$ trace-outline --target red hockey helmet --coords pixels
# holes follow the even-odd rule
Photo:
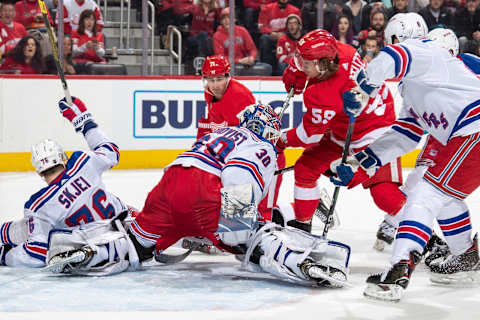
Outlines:
[[[318,60],[324,58],[326,58],[332,61],[336,58],[337,54],[337,47],[336,40],[333,35],[325,30],[321,29],[317,29],[309,32],[302,37],[298,42],[295,54],[295,63],[298,69],[302,71],[303,60]]]
[[[227,74],[228,76],[230,72],[230,64],[228,60],[224,57],[223,56],[213,55],[215,56],[210,56],[206,58],[202,67],[202,76],[205,77],[214,77],[223,75]]]

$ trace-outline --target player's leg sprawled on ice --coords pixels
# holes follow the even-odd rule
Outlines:
[[[258,203],[266,194],[276,168],[276,152],[275,145],[280,133],[280,119],[270,106],[260,105],[251,105],[242,112],[240,127],[229,127],[214,131],[197,140],[192,150],[183,153],[171,164],[167,167],[161,180],[148,195],[144,207],[129,228],[130,237],[138,253],[140,262],[146,261],[154,256],[159,262],[179,261],[163,254],[164,250],[184,237],[201,237],[223,250],[246,257],[246,265],[258,258],[259,269],[287,279],[293,279],[314,284],[326,284],[340,286],[345,282],[347,273],[349,250],[347,246],[330,244],[325,240],[308,235],[296,236],[297,232],[285,231],[280,227],[258,229]],[[247,252],[249,243],[253,247]],[[221,147],[212,149],[212,145]]]
[[[85,266],[97,265],[96,274],[108,274],[122,271],[128,267],[128,263],[123,263],[127,256],[128,246],[128,238],[125,231],[114,230],[109,220],[128,215],[127,206],[118,198],[106,190],[101,178],[102,173],[118,163],[120,154],[118,148],[99,128],[81,100],[73,96],[73,102],[70,106],[64,99],[59,102],[61,114],[72,123],[76,131],[83,135],[90,149],[88,152],[76,151],[68,158],[59,144],[51,140],[47,139],[33,146],[31,152],[33,165],[38,173],[48,185],[36,193],[25,203],[24,218],[17,221],[3,223],[0,227],[2,246],[0,252],[0,262],[6,266],[38,267],[45,266],[55,272],[77,272]],[[135,260],[135,251],[130,251],[130,258]]]
[[[331,179],[337,185],[353,186],[366,179],[385,163],[415,149],[425,131],[438,141],[434,152],[430,152],[431,163],[419,181],[415,183],[407,194],[407,198],[396,235],[391,260],[392,267],[381,274],[369,277],[365,295],[370,298],[394,301],[400,300],[409,283],[414,269],[432,234],[433,222],[437,221],[452,254],[446,258],[429,262],[433,282],[447,284],[478,284],[480,270],[478,266],[479,257],[476,237],[472,241],[472,229],[469,211],[464,199],[480,185],[480,171],[474,170],[480,162],[480,142],[479,119],[476,115],[480,109],[480,80],[460,61],[433,41],[424,40],[428,28],[420,15],[414,13],[396,14],[389,22],[385,31],[385,37],[389,45],[383,48],[381,53],[355,75],[359,87],[363,92],[372,96],[386,79],[398,79],[404,104],[398,118],[390,129],[372,143],[367,149],[347,158],[346,163],[341,164],[341,158],[331,163],[331,169],[338,176]],[[358,101],[344,97],[345,107],[357,110],[362,104]]]

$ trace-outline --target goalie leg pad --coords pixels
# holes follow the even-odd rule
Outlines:
[[[93,257],[86,263],[76,265],[68,272],[74,274],[99,276],[117,273],[126,270],[130,265],[134,269],[138,267],[138,256],[132,243],[120,221],[115,221],[116,229],[119,231],[114,231],[109,219],[104,221],[89,224],[79,229],[71,230],[51,230],[49,237],[49,250],[47,254],[47,270],[58,271],[63,271],[64,269],[61,264],[65,265],[74,263],[78,263],[79,256],[78,251],[83,251],[88,249],[94,252]]]
[[[259,252],[255,249],[260,247],[264,254],[258,259],[260,269],[271,274],[289,281],[298,282],[305,284],[319,283],[304,273],[300,267],[306,259],[318,265],[324,266],[328,269],[332,267],[342,271],[346,275],[348,272],[348,263],[350,252],[350,248],[340,243],[329,241],[324,238],[315,236],[293,228],[283,228],[275,224],[268,224],[263,227],[252,237],[247,245],[248,249],[243,264],[245,268],[252,270],[251,266],[250,259],[254,252]]]

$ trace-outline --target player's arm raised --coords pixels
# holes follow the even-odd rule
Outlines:
[[[95,162],[101,171],[105,171],[118,164],[120,154],[118,146],[109,139],[98,127],[91,114],[87,109],[84,103],[78,98],[72,96],[72,105],[68,105],[65,98],[59,101],[59,107],[60,111],[65,118],[71,122],[74,127],[76,132],[81,132],[84,136],[87,143],[91,151],[93,151],[92,158],[96,160]]]

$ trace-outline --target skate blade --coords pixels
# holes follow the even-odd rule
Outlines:
[[[339,274],[338,275],[337,277],[329,275],[321,270],[317,271],[316,272],[315,267],[311,267],[313,268],[309,271],[309,275],[317,281],[320,282],[323,280],[327,281],[331,284],[326,286],[328,286],[338,288],[346,287],[350,288],[354,286],[353,285],[349,283],[344,275],[339,272],[335,274]],[[319,284],[319,286],[324,286],[326,285]]]
[[[460,272],[452,274],[448,274],[430,273],[430,281],[435,284],[438,285],[463,288],[476,287],[480,285],[480,272],[476,271],[469,271],[465,272]]]
[[[385,241],[378,239],[376,239],[376,240],[373,247],[376,251],[383,252],[387,243]]]
[[[398,302],[402,299],[404,289],[401,286],[393,284],[382,284],[380,285],[369,283],[363,293],[363,295],[367,298],[375,300],[391,302]]]
[[[85,256],[84,252],[80,251],[76,252],[74,252],[71,256],[67,257],[63,257],[57,256],[52,257],[48,263],[48,265],[43,268],[42,267],[42,271],[56,273],[61,273],[66,265],[72,263],[78,263],[84,260]]]

